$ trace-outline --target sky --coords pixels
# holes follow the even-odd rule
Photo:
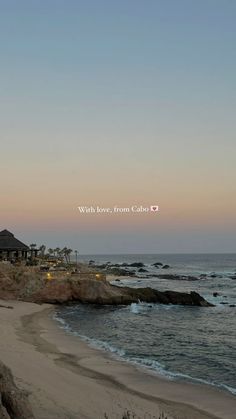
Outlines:
[[[175,253],[236,252],[236,130],[235,125],[236,97],[235,93],[236,65],[236,2],[232,0],[118,0],[78,0],[0,1],[0,72],[1,188],[0,229],[6,228],[27,243],[45,244],[50,247],[69,246],[82,254],[109,253]],[[138,213],[80,214],[77,206],[133,207],[159,205],[159,212]]]

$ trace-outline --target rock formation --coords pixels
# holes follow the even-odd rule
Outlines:
[[[170,280],[178,280],[191,281],[195,281],[199,280],[199,278],[194,276],[187,275],[169,274],[161,274],[157,275],[158,278]]]
[[[15,385],[13,377],[11,372],[0,360],[0,419],[33,419],[34,417],[29,403],[26,394]]]
[[[150,288],[134,288],[115,286],[102,279],[92,279],[88,276],[81,279],[80,275],[67,275],[59,276],[55,275],[53,279],[47,280],[46,274],[44,274],[30,270],[26,271],[15,268],[11,268],[2,273],[0,269],[0,298],[4,299],[19,299],[25,301],[40,303],[49,303],[58,304],[76,301],[83,303],[110,305],[127,305],[138,301],[166,304],[189,305],[202,306],[206,307],[211,305],[198,294],[194,292],[188,293],[184,293],[172,291],[160,291]]]
[[[166,291],[162,292],[151,288],[137,288],[121,287],[113,285],[105,281],[91,280],[79,280],[74,278],[66,281],[51,281],[42,288],[29,296],[25,295],[24,300],[42,303],[56,303],[54,304],[76,301],[83,303],[106,305],[128,305],[132,303],[141,301],[143,302],[167,304],[205,306],[203,307],[212,306],[205,299],[195,292],[188,293],[184,293],[172,291]]]

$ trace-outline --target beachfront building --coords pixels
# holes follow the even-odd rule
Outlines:
[[[7,230],[4,230],[0,232],[0,260],[26,259],[29,257],[36,257],[37,255],[37,249],[32,249],[22,242],[16,238],[15,238],[13,234]]]

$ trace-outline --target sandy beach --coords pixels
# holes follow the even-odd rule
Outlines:
[[[17,385],[22,389],[28,392],[31,405],[36,419],[56,418],[61,419],[80,419],[121,418],[126,410],[130,411],[134,418],[159,418],[164,412],[164,417],[170,419],[201,419],[208,418],[235,419],[236,398],[222,391],[207,386],[173,382],[153,375],[124,362],[113,359],[107,354],[90,347],[78,338],[64,332],[52,318],[53,312],[53,306],[44,304],[40,305],[16,301],[0,301],[1,305],[14,307],[11,309],[0,307],[0,358],[12,371]]]

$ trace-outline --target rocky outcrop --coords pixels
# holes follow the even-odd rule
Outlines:
[[[205,306],[212,306],[198,294],[193,292],[191,293],[185,293],[170,291],[166,291],[162,292],[151,288],[135,288],[123,287],[112,285],[108,282],[100,275],[99,279],[92,279],[90,273],[78,275],[55,274],[48,280],[46,274],[41,274],[35,271],[19,271],[9,268],[8,272],[6,271],[4,276],[0,277],[0,298],[5,299],[17,299],[31,302],[60,304],[75,301],[83,303],[110,305],[126,305],[139,301],[165,304],[169,304]]]
[[[107,275],[124,276],[128,276],[130,277],[135,276],[137,268],[143,269],[145,266],[145,264],[141,262],[125,263],[120,264],[116,263],[115,264],[108,262],[104,264],[96,264],[92,263],[90,266],[94,269],[97,269],[103,272]],[[145,270],[143,271],[139,271],[142,272],[148,272]]]
[[[205,306],[203,307],[212,306],[205,299],[195,292],[188,293],[184,293],[172,291],[166,291],[162,292],[151,288],[137,288],[121,287],[112,285],[105,281],[87,280],[70,280],[66,281],[52,281],[46,285],[46,286],[29,297],[25,296],[26,300],[41,303],[65,303],[75,301],[92,304],[107,305],[127,305],[139,301],[165,304],[186,305]]]
[[[124,276],[135,276],[135,271],[122,268],[118,267],[109,267],[111,268],[106,268],[105,272],[107,275]]]
[[[193,281],[197,281],[199,278],[192,276],[186,275],[170,274],[160,274],[156,276],[158,277],[158,278],[170,280],[176,280]]]
[[[129,266],[134,267],[141,268],[145,266],[145,264],[141,262],[136,262],[129,264]]]
[[[33,419],[34,417],[29,403],[26,394],[15,385],[13,377],[11,372],[0,360],[0,419]]]

